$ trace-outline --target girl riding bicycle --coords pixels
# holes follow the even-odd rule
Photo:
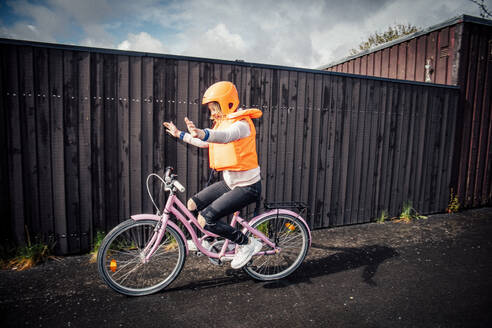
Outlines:
[[[252,237],[248,238],[239,230],[221,221],[220,219],[258,200],[261,194],[261,179],[256,150],[256,132],[252,119],[261,117],[262,112],[257,109],[238,110],[239,100],[237,90],[233,83],[226,81],[222,81],[214,84],[205,91],[202,102],[209,109],[213,123],[212,129],[199,129],[186,117],[185,121],[189,133],[179,131],[172,122],[163,122],[169,134],[197,147],[208,148],[210,167],[218,171],[222,171],[223,180],[210,185],[189,199],[187,205],[189,211],[199,211],[198,220],[202,227],[239,245],[238,250],[231,263],[231,267],[237,269],[248,263],[252,256],[262,248],[262,243]]]

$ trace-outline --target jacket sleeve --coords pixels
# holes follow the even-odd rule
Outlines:
[[[183,141],[194,146],[201,148],[208,148],[209,146],[208,142],[202,140],[197,138],[193,138],[190,134],[186,133],[185,134],[183,138]]]
[[[209,137],[206,142],[215,143],[220,143],[224,144],[227,143],[244,138],[250,135],[250,129],[249,124],[244,120],[234,122],[231,126],[224,130],[219,130],[221,131],[215,130],[207,129],[209,133]]]

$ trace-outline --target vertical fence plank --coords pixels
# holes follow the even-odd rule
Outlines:
[[[64,69],[63,76],[63,100],[64,114],[63,118],[64,130],[65,157],[66,193],[68,245],[70,253],[77,253],[81,251],[80,209],[79,176],[79,156],[78,147],[79,141],[78,126],[79,122],[78,93],[78,64],[79,56],[77,52],[66,50],[63,54],[63,65]]]
[[[405,156],[404,163],[405,167],[403,181],[402,179],[403,194],[408,196],[406,197],[414,202],[415,202],[415,193],[411,186],[413,186],[412,181],[415,177],[414,172],[416,163],[415,159],[415,155],[417,147],[416,142],[416,129],[419,127],[416,123],[417,119],[416,115],[417,107],[417,90],[410,90],[407,94],[407,99],[408,121],[409,131],[406,136],[407,148]]]
[[[271,92],[270,104],[271,103],[269,130],[268,163],[266,181],[268,187],[267,192],[267,198],[270,202],[277,201],[276,194],[276,173],[277,155],[279,131],[278,129],[279,111],[279,92],[280,86],[279,71],[275,69],[272,73]]]
[[[102,54],[96,53],[91,55],[91,82],[90,86],[91,90],[91,152],[92,178],[92,224],[93,231],[106,231],[105,220],[105,207],[106,203],[104,197],[105,187],[104,174],[105,170],[104,161],[105,154],[104,147],[104,103],[105,105],[104,94],[103,74],[104,72],[104,59]]]
[[[0,45],[0,129],[0,217],[0,224],[2,224],[3,228],[0,232],[0,239],[2,242],[6,240],[11,240],[14,235],[12,230],[11,213],[10,205],[11,203],[11,197],[9,193],[10,186],[9,181],[9,126],[8,122],[9,120],[7,103],[9,98],[12,97],[10,87],[7,83],[7,69],[6,65],[7,61],[6,54],[7,47],[4,45]]]
[[[427,172],[427,162],[425,161],[427,154],[429,135],[429,127],[430,119],[429,117],[430,113],[429,109],[430,105],[430,97],[429,90],[425,89],[422,94],[421,105],[422,110],[420,120],[420,137],[419,144],[421,145],[419,148],[419,153],[417,158],[418,166],[416,178],[417,185],[416,190],[418,197],[416,203],[417,204],[413,204],[417,209],[421,210],[425,204],[424,203],[426,195],[425,194],[425,183],[426,179],[425,176]]]
[[[445,181],[448,181],[448,167],[447,163],[452,162],[452,157],[448,157],[452,151],[450,144],[451,136],[453,136],[453,128],[455,127],[448,125],[455,120],[450,120],[450,117],[453,118],[454,110],[451,100],[451,96],[447,93],[444,97],[444,101],[442,104],[442,118],[441,122],[442,126],[439,138],[440,147],[439,150],[438,176],[437,183],[438,195],[436,195],[436,204],[432,211],[437,211],[447,206],[450,193],[449,186]]]
[[[198,127],[212,127],[209,119],[210,115],[209,110],[201,106],[201,103],[204,92],[213,84],[218,81],[218,77],[220,76],[220,66],[212,63],[200,63],[199,66],[199,81],[197,99],[198,105],[194,114],[195,114],[193,122],[198,122]],[[197,151],[198,159],[198,163],[196,172],[198,180],[198,189],[204,189],[210,175],[208,160],[208,151]],[[243,71],[240,69],[238,73],[238,84],[236,84],[239,95],[245,95],[244,87],[241,81],[242,81]],[[244,102],[246,100],[240,96],[240,102]]]
[[[147,175],[153,172],[153,109],[155,100],[153,85],[154,66],[152,57],[142,57],[142,97],[143,101],[142,105],[141,138],[141,170],[142,182],[145,182]],[[148,196],[144,194],[142,204],[143,213],[154,213],[155,210]]]
[[[368,164],[366,159],[368,148],[369,137],[367,135],[368,130],[367,123],[369,115],[367,114],[368,88],[369,80],[365,80],[361,81],[358,81],[358,88],[354,88],[355,93],[358,95],[353,97],[352,110],[356,118],[354,122],[356,133],[354,137],[355,149],[355,161],[353,167],[352,193],[353,193],[351,204],[351,216],[350,223],[358,223],[362,222],[359,216],[361,212],[365,211],[365,193],[361,191],[365,190],[367,183],[367,170]]]
[[[359,106],[359,120],[360,121],[358,132],[360,136],[358,139],[361,146],[361,160],[356,163],[358,168],[356,173],[357,181],[361,188],[355,189],[357,194],[353,197],[358,199],[357,206],[354,210],[356,215],[353,223],[362,223],[371,218],[367,215],[368,209],[370,205],[367,201],[371,196],[368,190],[368,185],[371,174],[368,169],[372,163],[369,160],[369,154],[374,152],[371,147],[371,118],[370,105],[372,89],[371,80],[366,80],[361,87]]]
[[[302,72],[298,73],[297,92],[297,99],[296,110],[291,114],[295,115],[295,123],[294,127],[295,133],[294,173],[293,174],[293,201],[300,201],[303,199],[302,186],[305,181],[305,171],[307,164],[304,157],[310,155],[310,150],[305,148],[305,143],[307,134],[310,133],[310,126],[304,123],[308,120],[306,117],[308,114],[306,100],[306,73]]]
[[[484,152],[481,150],[483,143],[482,139],[484,126],[481,123],[485,121],[483,115],[484,108],[483,104],[485,79],[487,64],[488,60],[487,60],[489,48],[488,41],[490,38],[482,33],[478,41],[478,51],[476,60],[477,74],[475,77],[475,94],[472,96],[473,106],[472,136],[470,141],[471,145],[469,160],[469,179],[470,183],[467,187],[467,199],[469,199],[469,205],[476,206],[480,203],[480,198],[482,182],[482,177],[480,173],[484,169],[480,167],[481,161],[479,155]],[[489,89],[489,95],[491,92]]]
[[[310,174],[312,162],[309,160],[312,156],[312,152],[314,149],[314,145],[312,141],[313,129],[313,118],[315,110],[314,105],[314,90],[315,74],[307,74],[306,79],[304,93],[304,129],[303,134],[304,144],[303,146],[304,150],[302,164],[302,176],[300,189],[301,197],[301,201],[308,205],[311,197],[310,194],[310,182],[311,174]],[[314,209],[311,206],[306,214],[309,221]],[[313,224],[310,221],[309,224]]]
[[[387,206],[383,197],[384,191],[384,184],[385,178],[384,173],[384,168],[386,165],[386,147],[385,149],[386,133],[387,111],[388,110],[386,101],[388,92],[387,83],[379,82],[380,96],[378,100],[379,101],[378,116],[377,141],[377,168],[376,191],[375,202],[377,210],[377,216],[381,215],[383,211],[388,212],[389,210],[388,206]]]
[[[19,243],[25,242],[24,225],[25,221],[24,200],[23,188],[24,184],[24,178],[22,168],[22,147],[23,145],[21,137],[21,117],[19,99],[20,89],[19,91],[18,60],[18,49],[14,46],[6,46],[5,51],[6,55],[5,66],[7,93],[8,93],[6,103],[8,132],[9,136],[8,143],[8,159],[9,193],[11,202],[10,207],[12,231],[14,235],[14,240]]]
[[[262,173],[262,199],[265,201],[269,201],[267,196],[269,187],[268,180],[268,174],[269,166],[273,163],[269,163],[268,159],[270,143],[270,132],[271,124],[270,126],[272,111],[271,103],[272,75],[272,70],[268,69],[261,69],[261,92],[260,103],[261,107],[259,108],[264,113],[259,123],[260,129],[260,137],[259,142],[257,145],[261,171]]]
[[[349,106],[352,104],[347,102],[351,100],[346,98],[346,91],[351,85],[347,83],[348,78],[341,78],[337,80],[336,109],[340,112],[341,124],[340,142],[341,142],[340,166],[337,175],[339,177],[338,190],[338,201],[337,206],[338,208],[336,225],[342,225],[346,222],[347,210],[347,197],[348,181],[351,170],[351,164],[353,160],[354,153],[351,152],[351,144],[350,142],[352,133],[351,129],[352,119],[352,113]]]
[[[142,181],[142,161],[141,163],[142,149],[141,135],[142,129],[142,105],[144,102],[142,95],[142,58],[131,56],[129,59],[129,95],[128,99],[129,109],[129,158],[130,204],[130,214],[142,213],[142,202],[144,181]]]
[[[401,209],[403,202],[408,201],[403,199],[401,176],[401,167],[403,164],[405,156],[405,145],[402,141],[402,137],[407,130],[405,107],[405,89],[399,85],[395,88],[397,92],[395,97],[396,103],[394,103],[394,119],[394,133],[393,142],[394,148],[392,161],[393,169],[391,181],[392,186],[391,195],[391,199],[394,210]]]
[[[392,105],[394,96],[393,90],[394,86],[388,83],[385,83],[385,96],[382,100],[384,108],[384,121],[382,126],[384,131],[383,136],[384,140],[383,145],[382,168],[381,173],[381,193],[380,203],[382,204],[382,208],[387,209],[390,215],[396,214],[392,210],[390,205],[391,167],[391,151],[390,144],[393,137],[392,135],[391,126],[393,118],[393,109]]]
[[[379,111],[380,91],[379,84],[375,81],[371,81],[369,84],[368,100],[367,107],[369,118],[367,122],[368,125],[366,131],[368,130],[369,138],[368,136],[369,141],[367,149],[367,178],[367,184],[365,189],[366,197],[365,196],[366,201],[364,206],[366,209],[363,214],[359,214],[361,220],[365,222],[375,218],[377,214],[376,190],[378,174],[377,168],[379,163],[379,158],[378,153],[379,149],[378,144],[379,139],[378,134]]]
[[[289,72],[281,71],[279,79],[279,100],[278,123],[277,128],[279,132],[278,138],[277,157],[276,159],[277,163],[277,167],[275,172],[276,186],[276,193],[277,201],[287,201],[285,192],[286,174],[290,174],[286,170],[287,133],[289,98]]]
[[[104,198],[105,205],[104,208],[105,228],[107,232],[120,222],[119,203],[118,198],[119,194],[118,187],[119,183],[118,176],[118,169],[119,163],[118,152],[119,148],[118,131],[117,85],[118,77],[118,72],[117,57],[110,55],[104,55],[103,72],[103,90],[104,108],[103,112],[104,118]]]
[[[319,164],[317,168],[317,180],[318,178],[316,200],[320,215],[316,224],[322,226],[324,222],[326,222],[329,217],[329,206],[327,206],[328,202],[325,196],[327,174],[329,174],[327,166],[328,150],[328,141],[329,135],[327,127],[328,126],[330,117],[328,108],[329,108],[333,94],[333,80],[323,77],[320,95],[320,130],[318,142],[319,142],[319,151],[318,158]]]
[[[487,143],[487,153],[486,151],[487,156],[486,161],[484,167],[485,171],[484,176],[482,194],[482,204],[489,204],[492,200],[492,140],[492,118],[490,118],[489,121]],[[488,107],[484,108],[491,113],[492,111],[492,102],[489,97]],[[489,78],[489,86],[492,85]],[[489,73],[490,77],[492,74]]]
[[[156,129],[159,129],[163,139],[165,150],[163,161],[164,168],[170,166],[176,169],[177,167],[177,140],[165,132],[162,122],[167,121],[171,121],[175,122],[177,117],[178,103],[177,94],[178,72],[178,62],[175,60],[170,59],[166,60],[165,73],[164,105],[165,110],[164,113],[163,120],[156,123]],[[162,195],[163,205],[164,207],[165,195]]]
[[[68,253],[67,223],[66,220],[66,198],[65,175],[65,163],[64,159],[65,155],[64,142],[64,120],[63,93],[64,95],[63,76],[64,64],[62,51],[55,49],[49,49],[49,83],[50,115],[51,154],[53,185],[53,202],[54,228],[57,239],[57,243],[55,249],[57,253],[64,254]]]
[[[179,130],[187,132],[184,123],[184,118],[188,116],[188,111],[192,106],[189,97],[189,62],[181,60],[177,64],[177,96],[176,117],[172,120]],[[191,180],[187,171],[189,154],[187,149],[195,146],[187,146],[187,144],[176,139],[177,144],[176,147],[177,156],[176,163],[177,172],[183,185],[187,187],[186,198],[187,199],[192,196],[191,192],[189,189],[191,185]],[[170,137],[166,135],[166,139]]]
[[[483,151],[479,157],[484,159],[483,165],[480,166],[483,171],[482,185],[480,198],[483,205],[488,204],[492,201],[492,123],[492,97],[491,93],[486,91],[492,89],[492,53],[489,53],[486,68],[486,72],[484,82],[484,91],[483,95],[484,99],[483,104],[483,131],[481,141],[483,145]],[[492,33],[489,33],[490,38],[492,39]]]
[[[311,156],[309,160],[310,166],[309,182],[309,200],[308,204],[311,211],[311,217],[309,220],[311,226],[316,226],[322,218],[323,213],[322,211],[323,207],[319,204],[318,197],[319,197],[317,193],[319,180],[318,179],[319,154],[320,148],[319,138],[321,130],[321,108],[323,76],[319,75],[314,75],[312,96],[313,112],[311,119],[312,132],[310,141],[312,146]],[[328,207],[326,212],[330,213],[330,209]]]
[[[26,221],[25,226],[28,234],[33,237],[32,231],[40,231],[39,200],[38,177],[37,146],[36,123],[36,110],[33,96],[34,92],[33,47],[20,47],[18,55],[19,59],[19,96],[21,140],[23,145],[22,149],[23,167],[24,177],[23,184],[24,199],[30,201],[24,203]]]
[[[330,205],[328,209],[328,213],[324,215],[328,221],[328,225],[337,225],[341,218],[340,201],[339,203],[340,191],[339,186],[341,174],[342,152],[343,128],[343,122],[344,114],[338,100],[339,94],[339,89],[342,93],[342,79],[338,77],[332,77],[323,79],[329,81],[329,98],[320,100],[320,101],[324,100],[326,107],[329,111],[329,119],[331,123],[330,128],[332,132],[330,143],[330,147],[333,159],[331,173],[326,181],[330,182],[326,186],[331,186]]]
[[[324,192],[326,211],[324,211],[323,220],[320,226],[327,226],[331,224],[336,215],[336,207],[334,211],[333,195],[339,194],[334,182],[334,176],[338,174],[337,165],[340,161],[339,154],[336,153],[340,138],[340,131],[338,123],[338,118],[341,113],[336,106],[335,100],[337,89],[337,85],[332,78],[330,79],[329,96],[323,99],[326,113],[325,115],[328,115],[327,137],[327,170],[324,182],[325,186]]]
[[[51,156],[50,112],[49,101],[50,100],[48,86],[49,77],[48,54],[48,50],[44,48],[34,48],[34,67],[35,71],[33,96],[35,97],[36,119],[37,145],[38,155],[37,159],[38,163],[40,198],[39,214],[40,218],[40,232],[45,240],[49,236],[51,240],[54,233],[53,210],[53,198]]]
[[[344,140],[347,144],[347,155],[342,165],[346,167],[346,172],[343,176],[343,211],[343,224],[351,224],[353,221],[353,211],[356,211],[358,199],[354,202],[354,187],[360,187],[358,180],[356,184],[356,175],[357,165],[360,165],[360,157],[362,144],[356,140],[361,135],[358,124],[360,116],[358,112],[360,99],[361,83],[365,83],[365,81],[355,80],[351,78],[346,78],[345,81],[346,86],[345,91],[347,92],[342,95],[342,99],[346,102],[346,106],[344,109],[347,119],[347,139]]]
[[[163,120],[156,123],[156,129],[159,129],[160,133],[164,137],[165,151],[164,159],[163,163],[165,167],[170,166],[177,168],[177,144],[174,138],[165,133],[165,129],[162,125],[162,121],[176,121],[177,115],[177,93],[176,89],[177,79],[177,62],[174,60],[167,60],[165,68],[165,81],[164,106],[165,110]]]
[[[117,106],[117,118],[118,144],[117,148],[118,152],[118,166],[117,170],[118,182],[118,205],[119,221],[123,221],[129,218],[130,212],[130,175],[129,171],[130,161],[130,152],[129,103],[129,90],[130,86],[129,73],[129,56],[117,56],[117,76],[116,80],[117,86],[117,91],[115,99]]]
[[[162,58],[156,58],[154,61],[154,78],[153,91],[154,95],[153,114],[153,119],[151,123],[153,127],[153,172],[161,176],[164,176],[166,155],[164,129],[160,126],[165,120],[165,112],[167,103],[166,94],[166,59]],[[158,200],[157,204],[159,209],[163,208],[163,203],[165,198],[164,191],[160,188],[160,184],[154,182],[153,194]]]
[[[92,234],[93,230],[92,223],[92,198],[91,147],[91,118],[90,69],[90,53],[86,52],[80,52],[78,60],[78,137],[79,141],[78,146],[79,161],[80,205],[80,231],[81,237],[80,242],[81,246],[81,250],[89,250],[92,239]]]
[[[198,121],[199,110],[201,109],[200,78],[200,63],[196,62],[190,62],[188,83],[189,93],[188,97],[192,103],[188,108],[188,118],[194,122]],[[198,192],[200,187],[201,187],[198,172],[200,153],[205,151],[193,146],[187,146],[188,150],[187,174],[190,182],[189,185],[189,196],[190,196]],[[186,128],[183,121],[181,123],[184,129]]]
[[[289,72],[287,85],[285,108],[283,112],[285,113],[285,131],[284,135],[285,149],[285,159],[283,163],[285,167],[284,179],[284,200],[289,201],[293,201],[293,187],[294,189],[293,179],[286,177],[292,177],[296,174],[299,174],[296,169],[294,163],[295,160],[296,146],[298,146],[296,138],[296,115],[298,91],[297,82],[298,84],[297,72]]]

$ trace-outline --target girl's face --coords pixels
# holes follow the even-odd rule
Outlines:
[[[215,121],[219,120],[223,118],[223,114],[220,109],[220,106],[216,103],[208,103],[207,106],[210,112],[210,119]]]

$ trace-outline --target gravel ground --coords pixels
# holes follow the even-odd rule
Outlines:
[[[257,282],[240,270],[233,270],[226,266],[212,266],[207,258],[190,255],[180,276],[165,290],[154,295],[135,298],[119,295],[105,285],[99,277],[96,265],[89,263],[89,255],[65,257],[22,272],[0,271],[0,326],[5,327],[123,327],[129,326],[150,327],[195,327],[200,326],[225,327],[485,327],[492,326],[492,238],[492,208],[481,208],[450,215],[442,214],[409,223],[385,222],[334,228],[314,231],[312,246],[303,265],[288,278],[275,282]]]

